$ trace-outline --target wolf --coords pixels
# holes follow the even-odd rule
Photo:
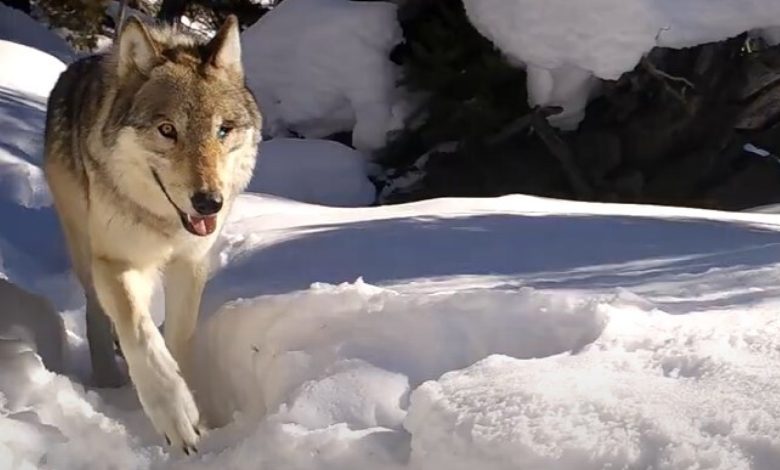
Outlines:
[[[189,351],[208,269],[207,254],[217,238],[236,196],[245,189],[253,172],[261,133],[261,116],[256,100],[245,83],[237,19],[231,15],[211,40],[202,40],[176,29],[129,17],[109,52],[80,59],[68,66],[58,79],[49,98],[45,130],[44,170],[75,272],[86,293],[87,334],[96,386],[118,386],[124,382],[114,352],[114,333],[124,356],[130,377],[146,415],[167,442],[189,453],[195,450],[202,428],[198,410],[185,378],[190,373]],[[159,272],[163,275],[166,314],[163,337],[148,313],[154,282]]]

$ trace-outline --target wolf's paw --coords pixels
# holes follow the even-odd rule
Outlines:
[[[196,446],[201,434],[199,427],[199,413],[192,395],[185,382],[177,373],[176,377],[164,380],[158,386],[138,387],[138,394],[146,413],[159,433],[165,437],[167,443],[173,447],[182,449],[184,453],[188,455],[193,452],[197,452]]]
[[[156,348],[151,348],[141,360],[136,362],[137,367],[131,367],[131,375],[143,408],[155,428],[171,446],[182,449],[186,455],[197,451],[196,445],[200,437],[199,420],[199,413],[192,394],[180,373],[179,367],[163,346]]]

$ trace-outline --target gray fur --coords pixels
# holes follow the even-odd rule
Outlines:
[[[131,16],[110,52],[80,59],[63,71],[50,96],[46,123],[44,169],[69,248],[74,267],[87,297],[87,332],[95,382],[99,386],[117,386],[122,380],[114,355],[110,328],[115,329],[141,402],[157,431],[187,452],[193,451],[200,434],[199,413],[183,376],[201,297],[208,271],[208,252],[222,227],[236,195],[246,187],[253,172],[262,119],[254,98],[246,86],[241,65],[237,20],[231,16],[212,41],[205,42],[167,26],[145,25]],[[166,324],[164,341],[148,313],[155,272],[165,272]],[[193,200],[193,195],[218,194],[222,199],[215,211],[205,212]]]

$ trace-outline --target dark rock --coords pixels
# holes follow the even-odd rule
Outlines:
[[[615,192],[624,198],[631,200],[639,198],[643,193],[645,182],[645,178],[643,174],[637,170],[631,169],[620,173],[610,181]]]
[[[608,132],[584,132],[575,134],[572,140],[572,147],[575,154],[576,162],[583,170],[589,179],[597,186],[603,182],[606,175],[613,170],[618,167],[621,161],[621,143],[619,138],[615,134]]]
[[[704,150],[690,153],[670,162],[658,171],[647,184],[645,190],[645,196],[651,198],[658,198],[680,200],[694,196],[697,188],[706,180],[718,155],[711,151]]]
[[[780,163],[772,159],[763,159],[756,157],[743,169],[735,174],[724,183],[707,192],[706,196],[715,202],[716,207],[725,210],[742,210],[763,205],[780,202]]]

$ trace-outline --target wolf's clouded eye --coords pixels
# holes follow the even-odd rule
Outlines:
[[[158,130],[161,135],[167,139],[176,140],[177,136],[176,128],[172,124],[168,123],[163,123],[158,126]]]
[[[224,140],[230,133],[233,129],[233,127],[224,124],[219,127],[217,132],[217,136],[220,141]]]

